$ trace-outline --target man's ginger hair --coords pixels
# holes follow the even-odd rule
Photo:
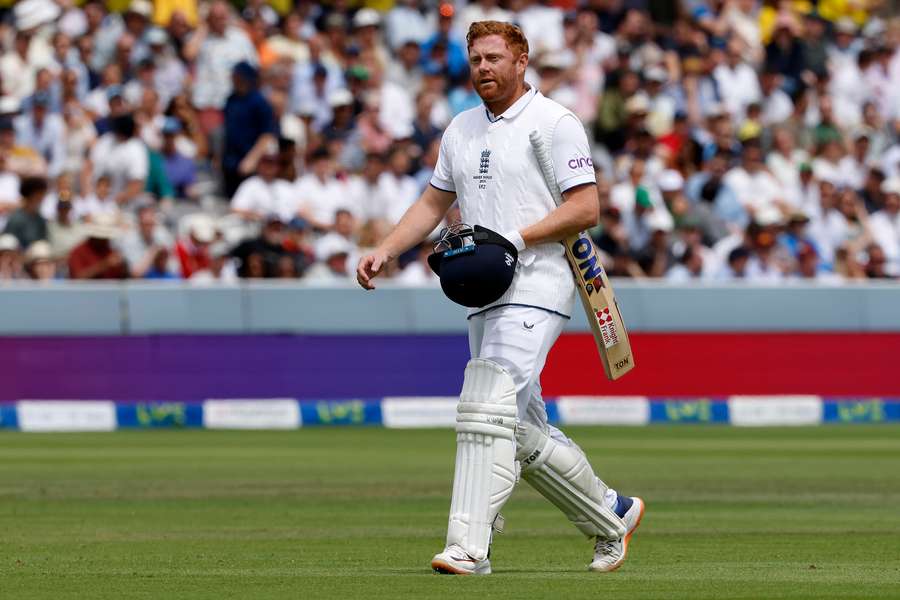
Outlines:
[[[507,45],[517,59],[522,53],[528,54],[529,50],[528,41],[520,28],[510,23],[495,21],[475,21],[470,26],[467,35],[467,49],[471,49],[474,41],[482,37],[493,35],[499,35],[505,40]]]

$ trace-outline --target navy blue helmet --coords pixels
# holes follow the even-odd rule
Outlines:
[[[462,223],[457,223],[441,231],[440,239],[435,243],[433,252],[428,258],[429,267],[439,276],[442,289],[449,299],[466,307],[482,307],[499,299],[509,287],[513,279],[518,258],[518,252],[513,244],[501,235],[489,229],[476,225],[472,227]]]

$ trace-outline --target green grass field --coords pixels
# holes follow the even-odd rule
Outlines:
[[[623,568],[603,576],[586,572],[592,546],[548,503],[522,483],[506,506],[507,532],[494,540],[492,577],[462,578],[432,575],[428,566],[431,556],[443,547],[454,446],[452,431],[391,431],[377,428],[317,429],[284,432],[145,431],[102,434],[0,434],[0,599],[21,600],[36,598],[454,598],[724,599],[729,598],[900,598],[900,427],[888,426],[753,429],[679,426],[636,428],[569,428],[605,479],[624,492],[642,494],[649,508]]]

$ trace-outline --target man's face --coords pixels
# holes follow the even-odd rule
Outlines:
[[[502,102],[514,94],[518,81],[524,74],[527,63],[527,55],[514,56],[504,39],[498,35],[487,35],[475,40],[469,50],[469,60],[471,80],[476,91],[485,103],[493,103]]]

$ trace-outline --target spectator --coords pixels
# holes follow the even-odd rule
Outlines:
[[[209,269],[212,261],[209,251],[209,247],[216,239],[218,234],[212,218],[204,214],[194,214],[190,220],[187,235],[178,240],[175,246],[175,253],[180,265],[180,274],[185,279],[191,278],[194,273]]]
[[[86,226],[85,231],[86,239],[72,249],[68,257],[68,269],[70,278],[87,280],[102,279],[125,279],[129,276],[128,267],[122,254],[114,249],[111,242],[119,237],[121,231],[113,219],[106,215],[100,215],[91,223]]]
[[[870,226],[872,238],[879,247],[887,262],[886,268],[894,274],[900,274],[900,179],[895,178],[884,181],[881,188],[884,195],[884,204],[882,209],[874,213],[870,219]]]
[[[245,240],[232,250],[231,254],[238,262],[238,273],[241,278],[257,278],[276,277],[280,271],[292,258],[284,247],[286,236],[286,230],[285,225],[277,214],[270,214],[265,219],[260,235],[255,238]]]
[[[16,140],[16,134],[13,120],[3,116],[0,120],[0,154],[4,161],[4,169],[20,177],[38,177],[45,176],[47,172],[47,165],[45,159],[33,148],[20,144]]]
[[[32,280],[47,281],[57,279],[56,264],[53,258],[52,250],[50,244],[42,239],[33,243],[27,250],[25,254],[25,271]]]
[[[704,263],[701,253],[693,247],[689,246],[685,250],[678,262],[669,268],[665,275],[666,280],[673,283],[683,283],[701,280],[703,277],[703,271]]]
[[[352,248],[351,244],[342,238],[335,236],[323,239],[322,243],[317,249],[317,257],[319,261],[310,268],[304,277],[306,280],[317,283],[326,283],[330,284],[351,282],[354,271],[350,266],[349,258]]]
[[[73,219],[73,203],[69,200],[60,198],[55,207],[55,217],[47,223],[48,238],[54,257],[67,257],[75,246],[81,243],[85,237],[85,233],[83,225]]]
[[[407,152],[401,148],[396,148],[389,154],[386,171],[379,177],[379,185],[383,188],[384,197],[391,199],[388,207],[386,216],[388,221],[393,224],[397,223],[406,211],[418,197],[419,189],[415,179],[409,175],[411,164],[410,158]]]
[[[196,181],[196,165],[194,161],[180,152],[178,148],[178,137],[182,130],[181,121],[175,117],[166,117],[161,130],[162,136],[161,156],[163,163],[166,177],[172,187],[177,198],[195,198],[197,194],[194,185]]]
[[[124,258],[130,269],[130,276],[135,279],[150,278],[175,278],[168,266],[170,256],[170,250],[174,244],[171,234],[158,221],[155,207],[148,204],[137,208],[137,226],[124,234],[119,244]]]
[[[16,119],[16,130],[17,142],[23,146],[31,148],[38,152],[47,162],[47,176],[56,177],[64,167],[66,130],[65,123],[60,115],[50,112],[51,98],[49,92],[40,92],[31,97],[31,110]]]
[[[749,250],[743,246],[738,246],[728,254],[727,264],[722,271],[718,274],[717,279],[721,281],[726,281],[745,280],[747,276],[746,272],[749,259],[751,255]]]
[[[227,100],[232,91],[233,79],[230,79],[234,67],[242,62],[255,64],[258,59],[256,51],[246,34],[238,27],[231,23],[231,7],[222,0],[216,0],[210,4],[205,25],[198,28],[184,48],[184,54],[188,60],[196,60],[196,72],[193,90],[193,104],[200,111],[199,116],[202,128],[207,134],[223,124],[223,110]]]
[[[27,178],[22,180],[20,187],[21,206],[12,213],[7,221],[4,233],[12,234],[18,241],[20,247],[27,248],[34,242],[47,239],[47,226],[46,219],[40,214],[40,209],[48,190],[48,185],[46,180],[42,178]]]
[[[272,214],[278,214],[283,221],[288,221],[297,215],[299,207],[297,198],[298,194],[291,183],[279,178],[279,164],[278,155],[272,148],[262,156],[258,166],[258,175],[254,175],[242,182],[233,197],[231,203],[231,210],[247,222],[258,222]]]
[[[130,114],[112,117],[110,131],[99,138],[91,151],[90,158],[91,166],[95,183],[100,178],[105,176],[109,178],[111,195],[118,206],[126,206],[143,192],[149,169],[149,160],[146,147],[142,141],[135,136],[136,131],[134,117]]]
[[[21,279],[24,275],[20,251],[20,245],[17,238],[11,234],[5,233],[0,235],[0,282]]]
[[[351,205],[353,199],[348,197],[343,186],[335,176],[334,161],[326,148],[320,148],[310,159],[309,172],[296,181],[295,194],[299,202],[298,214],[311,224],[314,229],[325,231],[329,229],[338,208],[345,208],[355,215],[360,210],[355,206]]]
[[[233,91],[225,104],[224,112],[225,132],[225,144],[222,162],[225,182],[225,193],[227,197],[233,196],[239,184],[254,172],[261,157],[268,149],[277,143],[277,126],[271,106],[258,89],[258,70],[247,62],[241,62],[234,66],[232,78]]]

